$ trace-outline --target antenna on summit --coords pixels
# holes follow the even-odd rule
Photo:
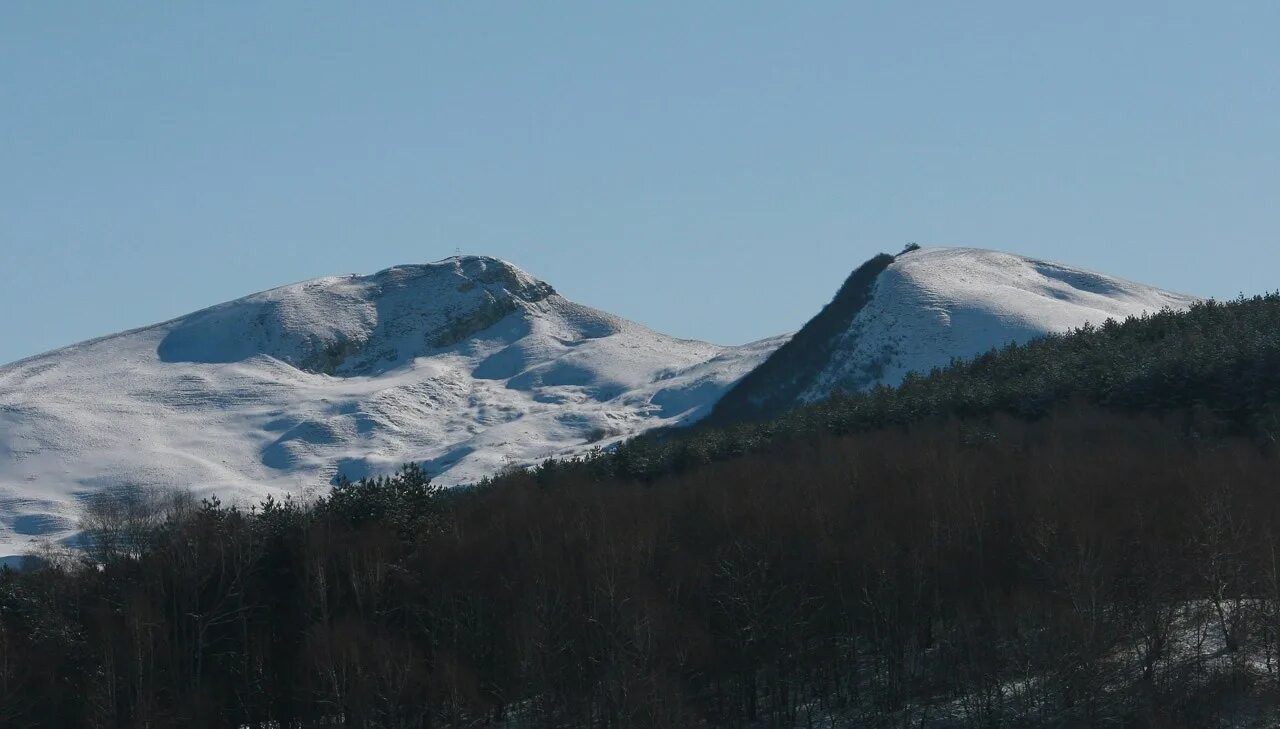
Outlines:
[[[461,251],[460,247],[455,247],[455,256],[459,256],[461,255]]]

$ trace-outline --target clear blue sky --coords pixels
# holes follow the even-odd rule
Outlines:
[[[733,344],[796,328],[826,302],[850,270],[877,250],[897,251],[905,242],[989,247],[1061,260],[1166,287],[1220,297],[1280,288],[1280,3],[538,2],[360,3],[7,2],[0,14],[0,362],[168,317],[301,278],[439,259],[458,249],[510,259],[577,300],[679,335]]]

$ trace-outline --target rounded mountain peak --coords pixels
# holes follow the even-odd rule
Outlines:
[[[1023,343],[1037,337],[1165,309],[1183,309],[1197,299],[1076,267],[987,249],[910,246],[898,255],[879,254],[853,272],[832,300],[786,344],[718,401],[713,417],[722,420],[767,418],[799,404],[824,398],[836,391],[861,391],[880,385],[898,385],[909,372],[924,374],[957,358],[968,358],[1010,343]]]
[[[430,351],[449,347],[556,293],[552,287],[510,263],[490,256],[455,256],[431,263],[394,266],[367,276],[355,275],[327,277],[276,288],[206,309],[163,325],[169,330],[156,350],[163,361],[229,363],[265,354],[308,372],[361,376],[389,369]]]
[[[495,257],[479,255],[456,255],[431,263],[394,266],[372,275],[371,279],[407,281],[416,279],[445,277],[456,279],[461,290],[469,285],[485,287],[491,294],[498,295],[504,293],[514,298],[529,302],[539,301],[555,293],[554,287],[528,273],[512,263]]]

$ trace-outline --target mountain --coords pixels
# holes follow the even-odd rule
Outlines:
[[[1054,263],[984,250],[930,248],[874,258],[854,272],[827,306],[791,338],[783,336],[733,348],[677,339],[565,299],[548,284],[501,260],[467,255],[425,265],[398,266],[367,276],[327,277],[266,291],[152,326],[82,343],[0,367],[0,555],[23,550],[34,537],[71,538],[84,498],[108,489],[186,487],[227,500],[255,502],[269,494],[299,494],[339,476],[359,479],[416,460],[445,485],[473,482],[504,468],[606,446],[653,428],[690,423],[708,415],[720,422],[766,418],[839,390],[861,390],[1012,342],[1154,310],[1187,307],[1193,298]]]
[[[1070,266],[999,252],[968,248],[919,248],[894,256],[883,254],[857,268],[825,308],[754,370],[732,387],[715,406],[710,421],[757,420],[776,415],[798,404],[819,400],[838,390],[861,391],[879,385],[898,385],[909,371],[925,373],[956,358],[966,358],[1012,342],[1020,343],[1047,334],[1166,309],[1184,309],[1198,299]]]
[[[322,485],[338,474],[356,478],[418,460],[445,485],[472,482],[512,464],[523,464],[604,445],[653,427],[689,422],[703,416],[730,384],[761,362],[785,336],[733,348],[674,338],[562,298],[551,286],[498,259],[466,256],[431,264],[394,267],[369,276],[328,277],[273,289],[159,324],[79,344],[0,367],[0,555],[23,550],[33,537],[65,538],[74,533],[81,500],[104,489],[192,487],[199,493],[251,501]]]

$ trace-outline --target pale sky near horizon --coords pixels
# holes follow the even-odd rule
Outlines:
[[[897,252],[906,242],[987,247],[1057,260],[1180,291],[1222,297],[1280,289],[1280,3],[604,2],[331,3],[9,2],[0,11],[0,362],[164,319],[270,287],[311,277],[434,260],[462,251],[509,259],[577,300],[679,336],[736,344],[797,328],[832,296],[847,273],[877,251]]]

